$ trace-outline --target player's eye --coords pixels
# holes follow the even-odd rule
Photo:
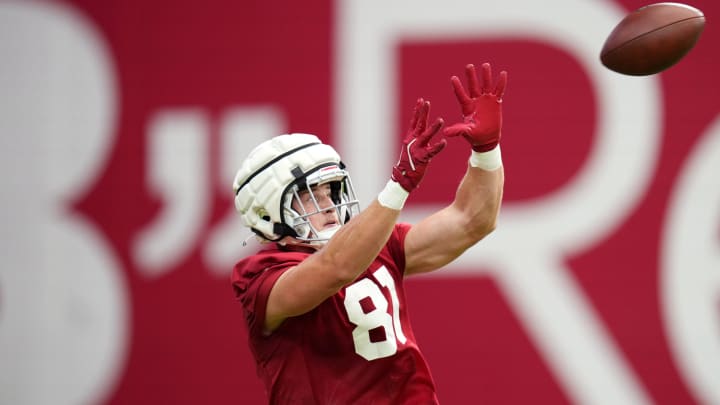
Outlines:
[[[298,198],[301,201],[299,202],[305,203],[310,202],[312,199],[311,194],[307,192],[306,191],[304,192],[299,193]]]
[[[331,191],[329,186],[324,185],[317,189],[312,192],[314,196],[317,200],[321,200],[325,198],[329,198],[331,195]]]

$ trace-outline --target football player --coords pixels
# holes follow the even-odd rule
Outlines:
[[[266,245],[257,253],[241,260],[234,268],[231,280],[235,295],[241,304],[258,375],[264,384],[270,404],[435,404],[439,402],[431,373],[414,336],[406,306],[403,278],[440,269],[494,230],[501,203],[504,179],[499,143],[502,125],[502,99],[508,78],[504,71],[494,83],[490,65],[485,63],[479,79],[473,64],[466,67],[468,92],[456,76],[450,78],[464,120],[445,128],[442,118],[429,123],[430,102],[418,99],[398,160],[383,191],[361,211],[349,174],[336,151],[312,134],[282,134],[257,146],[242,164],[234,180],[235,205],[244,222]],[[461,136],[471,144],[468,168],[459,182],[453,202],[414,225],[397,222],[407,196],[419,185],[432,158],[446,147],[446,137]]]

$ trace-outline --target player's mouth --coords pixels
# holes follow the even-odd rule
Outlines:
[[[331,222],[327,222],[323,227],[323,230],[331,229],[336,227],[340,225],[338,221],[329,221]]]

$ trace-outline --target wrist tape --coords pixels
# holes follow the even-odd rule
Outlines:
[[[378,195],[377,199],[380,204],[385,207],[396,210],[401,210],[403,207],[405,202],[409,195],[409,192],[404,189],[400,184],[392,180],[389,180],[383,190]]]
[[[493,149],[489,151],[485,152],[477,152],[473,151],[469,159],[469,163],[472,167],[476,167],[488,171],[493,171],[500,168],[502,165],[502,160],[500,146],[498,145]]]

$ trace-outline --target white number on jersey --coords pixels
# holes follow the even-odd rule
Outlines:
[[[407,340],[403,332],[399,316],[399,302],[393,279],[386,267],[382,266],[372,274],[378,281],[382,287],[387,288],[390,294],[392,306],[388,312],[388,302],[378,285],[368,278],[364,278],[346,288],[346,293],[344,304],[350,321],[356,325],[352,333],[356,353],[368,360],[373,360],[391,356],[397,352],[397,341],[404,344]],[[372,342],[370,338],[370,331],[381,327],[385,333],[385,339],[380,341]],[[361,305],[361,301],[370,299],[374,308],[366,314]]]

